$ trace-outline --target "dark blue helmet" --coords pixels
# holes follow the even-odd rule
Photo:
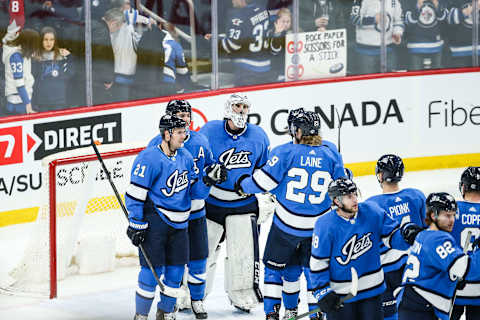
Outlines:
[[[427,197],[426,202],[426,206],[427,212],[433,212],[437,218],[440,211],[457,211],[457,204],[453,196],[445,192],[435,192],[437,193],[432,193]]]
[[[162,130],[168,130],[171,132],[172,129],[177,128],[186,128],[187,124],[185,121],[173,115],[165,114],[167,115],[162,116],[159,123],[159,129]]]
[[[404,165],[402,160],[399,156],[391,154],[387,154],[380,157],[376,164],[375,173],[377,176],[381,171],[383,174],[383,181],[389,182],[398,182],[402,179],[404,172]]]
[[[301,114],[305,113],[305,110],[302,108],[297,108],[299,109],[294,109],[289,112],[287,121],[288,125],[288,129],[291,136],[293,137],[294,135],[294,131],[292,128],[293,120],[295,119]]]
[[[293,137],[299,128],[302,130],[302,136],[316,136],[320,135],[320,117],[317,113],[310,111],[304,111],[301,107],[296,113],[292,114],[291,119],[291,123],[289,120],[289,127],[290,133]],[[290,114],[289,119],[290,121]]]
[[[179,112],[187,112],[191,114],[192,108],[188,101],[184,100],[172,100],[168,102],[166,109],[166,114],[172,115],[176,115]]]
[[[462,195],[466,192],[475,191],[480,191],[480,167],[467,167],[463,172],[460,179],[459,188]]]
[[[328,190],[328,194],[329,196],[332,200],[337,197],[350,194],[353,193],[357,193],[358,189],[356,185],[352,180],[345,178],[339,178],[335,180],[334,180],[329,183]]]

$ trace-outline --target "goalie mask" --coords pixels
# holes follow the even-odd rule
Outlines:
[[[225,104],[224,118],[232,120],[233,124],[238,128],[245,128],[247,121],[249,110],[250,112],[251,105],[248,99],[245,95],[237,94],[232,94],[228,99]],[[244,113],[243,111],[239,113],[234,110],[234,107],[238,105],[243,105],[248,107],[248,111]]]
[[[433,212],[436,218],[441,211],[457,211],[457,204],[454,198],[449,194],[445,192],[438,192],[436,193],[432,193],[427,197],[426,202],[426,206],[427,212]]]
[[[467,167],[469,168],[465,169],[461,176],[459,187],[460,192],[464,197],[465,192],[476,191],[476,192],[480,192],[480,167]]]
[[[404,165],[402,160],[399,156],[391,154],[387,154],[380,157],[376,165],[375,172],[377,179],[380,183],[384,181],[389,182],[398,182],[402,179],[404,172]],[[378,175],[381,171],[383,181],[379,181]]]
[[[303,108],[292,120],[291,125],[289,125],[290,129],[290,134],[295,137],[297,130],[300,129],[302,130],[302,136],[316,136],[320,135],[320,117],[317,113],[310,111],[303,111]]]
[[[166,114],[173,115],[175,115],[180,112],[185,112],[190,113],[190,117],[192,112],[192,108],[188,101],[184,100],[172,100],[168,102],[166,109]]]
[[[352,180],[345,178],[338,178],[338,179],[331,181],[328,186],[328,194],[332,201],[336,198],[342,196],[358,192],[358,189],[356,185]]]

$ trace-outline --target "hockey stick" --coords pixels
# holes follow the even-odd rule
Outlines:
[[[179,288],[173,288],[165,286],[160,279],[153,266],[141,242],[138,246],[140,249],[148,266],[152,273],[159,287],[161,292],[169,296],[178,298],[185,295],[184,291]],[[123,212],[128,221],[128,212],[124,204],[112,179],[109,171],[106,166],[94,140],[91,144],[100,163],[115,194],[117,200],[122,209]]]
[[[340,147],[341,141],[341,128],[342,124],[341,119],[339,115],[338,109],[336,107],[335,110],[339,124],[338,127],[338,147],[337,145],[339,154],[341,151],[341,145]]]
[[[467,236],[464,243],[463,252],[466,253],[468,252],[468,246],[469,248],[472,232],[473,231],[468,231]],[[456,288],[453,296],[452,301],[449,312],[449,319],[451,319],[452,314],[456,297],[457,295],[457,291]],[[463,281],[463,278],[458,278],[457,281],[457,283]]]
[[[351,267],[351,275],[352,277],[351,286],[348,294],[340,299],[340,304],[351,299],[357,295],[358,291],[358,276],[357,272],[355,268]],[[286,320],[297,320],[318,312],[321,312],[321,308],[316,308],[316,309],[309,311],[288,319]]]

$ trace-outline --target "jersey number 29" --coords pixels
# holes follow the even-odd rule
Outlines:
[[[319,204],[323,202],[327,193],[328,187],[331,177],[328,172],[319,170],[314,172],[310,178],[308,171],[302,168],[291,168],[288,172],[288,176],[293,178],[298,177],[301,179],[297,180],[293,180],[287,183],[286,199],[300,203],[305,203],[306,194],[303,192],[295,192],[295,189],[303,189],[310,184],[311,189],[315,192],[320,194],[317,196],[313,194],[308,195],[308,201],[312,204]]]

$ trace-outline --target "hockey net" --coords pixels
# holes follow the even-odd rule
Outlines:
[[[120,266],[138,264],[137,251],[125,234],[128,223],[124,213],[117,200],[106,175],[91,146],[65,152],[46,157],[42,162],[43,176],[47,182],[43,192],[44,203],[40,208],[21,262],[9,272],[7,278],[0,283],[0,288],[3,293],[11,294],[56,297],[58,284],[62,280],[74,274],[91,274],[111,271]],[[123,202],[126,188],[129,184],[131,167],[135,157],[145,147],[139,144],[111,144],[98,147]]]

